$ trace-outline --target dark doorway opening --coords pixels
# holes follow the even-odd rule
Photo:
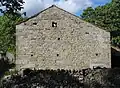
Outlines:
[[[111,64],[112,68],[120,68],[120,52],[118,47],[118,49],[114,47],[112,47],[111,50],[111,55],[112,53],[111,58]]]

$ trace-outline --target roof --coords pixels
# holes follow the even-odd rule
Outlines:
[[[59,6],[53,5],[41,11],[34,15],[30,17],[25,20],[18,23],[15,25],[18,25],[29,20],[30,19],[31,19],[37,16],[41,13],[53,7],[55,7],[63,11],[67,12],[67,13],[72,15],[82,20],[80,17],[73,14],[63,9],[58,7]]]
[[[30,19],[31,19],[37,16],[43,12],[51,8],[55,7],[69,14],[70,14],[75,17],[81,20],[94,26],[97,27],[97,26],[88,22],[87,22],[79,17],[80,16],[77,16],[63,9],[58,7],[59,6],[53,5],[43,10],[32,16],[23,21],[17,23],[16,25],[18,25],[29,20]],[[110,32],[103,29],[101,30],[108,32]],[[99,27],[98,26],[98,28],[99,28]],[[101,28],[100,27],[100,29],[101,29]]]
[[[120,48],[113,46],[110,47],[119,52],[120,52]]]

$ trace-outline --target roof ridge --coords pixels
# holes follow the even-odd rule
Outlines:
[[[16,25],[18,25],[29,20],[29,19],[33,18],[37,16],[41,13],[45,11],[50,8],[55,7],[61,10],[67,12],[65,13],[71,14],[71,15],[76,17],[82,20],[80,17],[73,14],[59,7],[54,4],[49,7],[43,10],[32,16],[23,21],[17,23]],[[89,23],[88,21],[87,23]],[[85,20],[85,22],[86,22],[86,21]]]
[[[58,8],[58,9],[63,11],[81,20],[94,26],[101,29],[106,32],[110,32],[108,31],[107,31],[93,24],[82,19],[78,16],[76,16],[76,15],[69,12],[59,7],[54,4],[49,7],[43,10],[32,16],[27,19],[16,24],[17,25],[18,25],[29,20],[30,19],[31,19],[37,16],[41,13],[49,9],[54,7]]]
[[[32,16],[27,18],[26,20],[16,23],[16,25],[18,25],[29,20],[29,19],[33,18],[37,16],[41,13],[45,11],[50,8],[55,7],[60,8],[58,7],[57,6],[53,4],[54,5],[52,5],[49,7],[45,9],[44,9]]]

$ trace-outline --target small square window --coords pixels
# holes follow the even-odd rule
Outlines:
[[[60,54],[57,54],[57,58],[59,55]]]
[[[85,34],[89,34],[89,32],[85,32]]]
[[[33,22],[33,25],[37,25],[37,23],[35,22]]]
[[[52,22],[52,27],[57,27],[57,23],[56,22]]]
[[[57,39],[60,40],[60,38]]]
[[[96,57],[97,56],[100,54],[96,53]]]

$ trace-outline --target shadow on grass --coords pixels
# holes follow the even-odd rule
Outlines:
[[[9,69],[15,67],[15,64],[10,64],[8,59],[6,60],[3,59],[5,58],[1,58],[0,61],[0,79],[1,79],[6,71],[9,71]]]
[[[88,74],[85,78],[84,83],[84,88],[120,88],[120,69],[119,68],[115,68],[113,69],[102,69],[92,70],[92,72]]]
[[[23,71],[23,74],[14,76],[11,77],[10,80],[5,80],[2,82],[2,86],[6,88],[38,88],[36,87],[43,88],[83,88],[83,83],[81,83],[77,77],[73,76],[74,73],[76,73],[76,72],[72,72],[68,70],[58,70],[60,69],[56,70],[33,70],[27,69]],[[78,74],[79,72],[77,70]]]

